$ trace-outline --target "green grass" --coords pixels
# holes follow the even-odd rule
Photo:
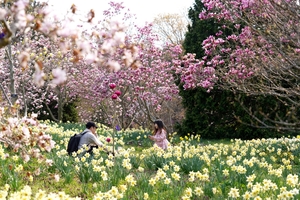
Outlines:
[[[200,144],[203,145],[212,145],[221,143],[224,144],[229,144],[231,143],[231,139],[207,139],[201,138],[200,140]]]

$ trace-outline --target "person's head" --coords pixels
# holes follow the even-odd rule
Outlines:
[[[154,124],[155,130],[160,130],[164,128],[164,124],[163,124],[162,120],[158,119],[154,121]]]
[[[86,125],[86,128],[91,130],[92,133],[95,134],[96,130],[98,127],[95,123],[90,121],[90,123],[89,121]]]

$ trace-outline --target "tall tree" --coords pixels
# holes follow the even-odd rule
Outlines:
[[[112,125],[112,118],[115,117],[121,127],[125,129],[132,126],[134,124],[140,126],[147,127],[152,126],[152,121],[158,117],[162,117],[162,112],[170,107],[169,102],[174,99],[178,99],[178,89],[175,83],[173,74],[172,65],[173,60],[178,61],[182,52],[181,48],[177,46],[167,46],[163,49],[156,47],[157,38],[152,32],[152,26],[148,25],[144,27],[138,28],[134,35],[127,35],[127,43],[136,43],[136,48],[132,49],[138,55],[139,59],[138,63],[139,67],[133,68],[124,65],[117,71],[113,71],[109,70],[105,71],[101,68],[95,67],[86,71],[86,64],[78,65],[76,70],[70,80],[71,85],[73,85],[73,95],[78,97],[85,102],[84,107],[80,109],[82,118],[90,117],[107,125]],[[116,99],[112,98],[116,91],[120,91],[121,95]],[[117,53],[114,58],[120,57]],[[172,124],[167,123],[168,126]],[[121,56],[119,59],[123,59]],[[112,65],[117,63],[111,63]]]
[[[193,89],[184,89],[182,83],[180,83],[180,94],[183,99],[183,105],[186,110],[185,118],[181,125],[178,126],[180,134],[189,134],[187,133],[199,134],[205,138],[227,137],[224,133],[230,130],[226,130],[226,126],[230,124],[232,128],[235,121],[231,108],[224,105],[230,105],[230,100],[225,97],[229,97],[229,93],[222,92],[221,90],[213,89],[209,93],[203,89],[199,88]],[[220,27],[220,25],[213,19],[209,19],[202,22],[199,18],[199,14],[206,8],[200,0],[196,0],[194,4],[190,9],[188,15],[191,22],[188,26],[188,30],[183,45],[184,49],[186,53],[194,53],[196,58],[202,58],[205,54],[204,50],[201,46],[203,41],[209,36],[217,33]],[[233,100],[231,95],[231,101]]]
[[[132,44],[125,44],[125,38],[124,27],[117,22],[106,23],[106,28],[97,33],[88,31],[90,27],[94,26],[93,19],[95,15],[93,9],[88,13],[87,17],[76,14],[77,9],[75,5],[71,6],[71,10],[64,19],[49,11],[49,7],[32,7],[31,1],[16,0],[9,2],[13,5],[9,7],[0,8],[0,20],[2,24],[0,43],[1,50],[0,55],[3,59],[0,64],[1,82],[2,93],[6,98],[10,104],[12,104],[9,98],[10,94],[19,97],[17,103],[20,108],[26,111],[26,108],[34,108],[34,111],[39,110],[44,106],[48,107],[56,101],[57,116],[54,116],[51,109],[48,109],[48,113],[53,115],[53,119],[57,121],[61,121],[63,114],[63,106],[70,101],[72,101],[69,88],[69,84],[65,82],[67,74],[71,76],[77,64],[84,59],[87,69],[92,62],[96,66],[100,66],[105,71],[109,67],[118,71],[109,63],[113,62],[118,63],[126,62],[130,65],[135,59],[130,49],[134,48]],[[115,61],[111,54],[116,54],[115,51],[118,51],[118,55],[124,58]],[[122,7],[121,4],[110,3],[114,7]],[[10,85],[14,86],[13,90],[10,90]]]
[[[300,26],[299,1],[279,0],[235,1],[230,2],[221,0],[210,0],[204,1],[209,10],[203,10],[199,15],[201,20],[214,19],[224,22],[229,22],[234,25],[232,28],[233,33],[225,38],[222,34],[214,36],[210,36],[202,43],[205,50],[205,58],[200,61],[197,69],[189,69],[190,74],[187,80],[185,87],[192,87],[195,85],[202,85],[208,88],[212,87],[217,83],[219,87],[245,93],[248,95],[257,96],[261,95],[274,97],[280,103],[288,108],[284,114],[272,115],[256,110],[248,108],[248,113],[253,116],[254,121],[250,125],[261,127],[280,130],[299,130],[299,113],[300,109],[299,104],[299,88],[298,84],[300,43]],[[222,23],[222,27],[228,27],[228,23]],[[198,76],[199,73],[205,73],[207,76]]]
[[[188,16],[191,22],[188,26],[187,25],[188,30],[185,36],[185,41],[184,39],[183,47],[186,53],[194,53],[196,54],[196,58],[200,58],[204,56],[204,50],[202,47],[202,43],[208,36],[213,35],[218,32],[219,26],[214,19],[208,19],[204,21],[199,20],[199,14],[206,8],[203,3],[199,0],[195,0],[195,2],[191,8],[189,9]]]
[[[267,100],[263,98],[252,98],[243,94],[235,93],[229,90],[221,88],[217,86],[209,88],[209,93],[206,88],[204,90],[205,83],[196,87],[183,87],[187,85],[180,83],[180,94],[183,99],[183,104],[186,110],[186,115],[185,119],[179,128],[180,132],[185,134],[190,133],[200,134],[203,138],[220,138],[224,137],[231,138],[237,138],[250,139],[260,137],[264,137],[270,133],[267,131],[262,130],[249,126],[244,122],[248,122],[251,118],[249,114],[244,109],[244,107],[260,108],[262,110],[267,111],[271,104],[273,108],[278,107],[274,102],[270,103],[271,99]],[[188,31],[183,45],[186,53],[195,53],[195,58],[201,59],[197,60],[191,55],[185,57],[186,62],[183,62],[183,67],[187,65],[191,68],[197,69],[198,65],[202,59],[205,59],[206,53],[204,48],[202,48],[204,42],[208,37],[221,35],[225,38],[233,33],[232,32],[229,24],[227,29],[222,28],[223,23],[215,19],[211,18],[204,20],[199,20],[199,14],[207,9],[202,1],[198,0],[190,10],[189,14],[192,24],[188,26]],[[182,70],[183,77],[187,77],[189,74]],[[200,76],[207,76],[204,74],[197,74]],[[193,62],[188,62],[187,60],[191,60]],[[195,62],[195,65],[190,64]]]
[[[16,56],[16,52],[13,43],[17,43],[22,41],[24,37],[20,32],[16,30],[15,24],[9,22],[13,20],[9,18],[6,20],[1,20],[2,30],[0,41],[0,46],[4,49],[0,53],[0,55],[4,61],[2,64],[5,63],[6,66],[1,66],[2,70],[1,70],[0,74],[2,74],[2,79],[0,82],[0,87],[3,94],[10,107],[15,106],[15,104],[18,99],[17,85],[16,76],[16,62],[15,64]],[[44,7],[44,4],[39,3],[34,0],[30,0],[29,3],[30,6],[26,9],[34,15],[34,11],[36,8],[40,8]],[[1,3],[2,7],[6,9],[12,9],[13,2],[9,1],[5,1]],[[3,8],[2,13],[2,18],[6,11],[5,11]],[[3,81],[6,77],[6,81]]]

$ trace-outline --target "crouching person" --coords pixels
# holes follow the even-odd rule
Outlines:
[[[78,149],[81,155],[83,155],[88,152],[89,153],[92,155],[93,155],[93,149],[96,148],[100,147],[104,147],[103,143],[100,141],[99,140],[96,131],[98,127],[97,126],[94,122],[88,122],[86,125],[86,129],[82,132],[84,133],[81,137],[80,141],[79,142]],[[107,152],[108,152],[106,148],[103,149]],[[84,149],[84,147],[86,147],[89,149]]]

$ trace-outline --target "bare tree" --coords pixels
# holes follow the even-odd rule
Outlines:
[[[158,35],[163,44],[167,43],[181,45],[183,42],[185,37],[185,33],[187,32],[188,19],[183,15],[185,14],[160,14],[154,19],[153,24],[153,29]]]

